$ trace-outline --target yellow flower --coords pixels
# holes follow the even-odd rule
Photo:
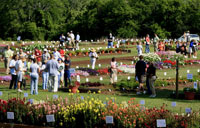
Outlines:
[[[77,90],[77,94],[78,93],[81,91]]]
[[[101,90],[99,90],[98,92],[100,95],[101,91]]]
[[[71,93],[71,89],[69,89],[70,94]]]
[[[93,92],[93,94],[96,94],[96,92]]]
[[[64,123],[60,122],[60,126],[63,126],[63,124]]]

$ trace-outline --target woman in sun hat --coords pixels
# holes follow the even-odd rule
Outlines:
[[[93,47],[90,51],[89,57],[92,59],[90,59],[91,61],[92,69],[96,68],[95,67],[96,59],[98,58],[98,54],[97,54],[95,49]]]

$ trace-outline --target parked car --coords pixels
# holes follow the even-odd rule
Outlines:
[[[190,41],[193,40],[199,41],[200,38],[198,34],[189,34],[190,38]],[[181,36],[181,37],[176,40],[180,41],[186,41],[184,37],[184,35]]]

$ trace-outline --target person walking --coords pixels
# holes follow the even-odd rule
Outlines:
[[[49,91],[56,92],[58,91],[58,71],[59,65],[57,61],[57,59],[56,61],[53,54],[51,54],[50,57],[51,58],[47,63],[46,68],[49,74],[48,87]]]
[[[4,53],[3,57],[4,61],[4,65],[6,69],[6,74],[9,74],[9,69],[10,71],[9,67],[10,61],[12,59],[13,55],[13,51],[11,50],[9,45],[8,44],[7,48]]]
[[[14,85],[14,89],[18,88],[17,87],[17,76],[15,68],[16,62],[18,60],[18,56],[16,55],[15,54],[10,62],[9,66],[10,70],[10,74],[12,75],[12,80],[11,78],[9,89],[12,89],[13,84]]]
[[[158,52],[158,46],[159,36],[158,38],[157,34],[154,34],[153,44],[154,46],[154,52]]]
[[[70,71],[71,63],[70,57],[67,55],[66,54],[64,62],[65,66],[64,73],[64,77],[65,87],[67,87],[68,85],[68,80],[69,82],[69,86],[71,84],[71,75]]]
[[[108,37],[108,48],[113,48],[113,37],[111,32]]]
[[[73,33],[73,31],[70,32],[71,43],[73,48],[77,47],[75,45],[75,37]]]
[[[117,63],[115,57],[113,57],[111,61],[111,66],[110,64],[111,68],[110,66],[111,70],[110,75],[110,80],[111,84],[115,84],[117,81]]]
[[[40,69],[38,64],[37,63],[36,59],[33,59],[33,62],[30,67],[30,71],[31,83],[31,95],[36,94],[34,95],[38,95],[38,85],[39,75]]]
[[[142,51],[143,47],[142,48],[141,42],[138,42],[137,44],[137,48],[138,56],[142,55]]]
[[[95,68],[96,59],[98,59],[98,54],[97,54],[95,49],[93,48],[92,47],[90,54],[89,55],[92,67],[92,69],[96,69]]]
[[[139,56],[139,60],[136,64],[135,69],[135,74],[136,80],[137,78],[139,82],[139,86],[137,94],[141,94],[141,91],[145,92],[144,91],[143,83],[145,82],[144,78],[145,80],[146,70],[146,64],[143,59],[143,56],[141,55]]]
[[[149,96],[151,97],[156,97],[155,86],[154,88],[154,83],[156,79],[156,69],[152,62],[151,63],[150,61],[149,66],[147,69],[147,76],[150,88],[151,88],[152,93],[153,94]]]
[[[76,49],[79,50],[79,45],[80,37],[79,32],[77,32],[76,39]]]
[[[148,33],[145,39],[146,44],[145,49],[145,53],[149,53],[150,51],[150,45],[149,47],[150,43],[150,40],[149,35]]]

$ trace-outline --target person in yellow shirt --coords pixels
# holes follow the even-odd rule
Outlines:
[[[9,45],[8,44],[6,51],[5,49],[3,57],[4,61],[4,65],[6,69],[6,74],[9,74],[9,64],[11,60],[13,55],[13,51],[11,50]]]

